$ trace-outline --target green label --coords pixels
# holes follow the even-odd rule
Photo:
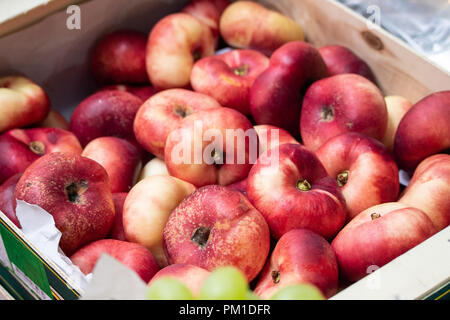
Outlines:
[[[20,239],[15,237],[1,222],[0,224],[0,235],[9,260],[9,268],[28,288],[32,290],[39,299],[52,299],[52,294],[47,277],[43,263]]]
[[[425,297],[425,300],[450,300],[450,282],[448,283],[432,293],[429,296]]]

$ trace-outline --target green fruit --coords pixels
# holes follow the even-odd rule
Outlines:
[[[247,293],[249,289],[247,280],[243,273],[238,269],[234,267],[221,267],[211,272],[211,273],[206,279],[200,291],[199,299],[204,300],[245,300],[247,297]]]
[[[298,284],[296,285],[290,285],[283,288],[276,292],[271,298],[273,300],[325,300],[325,298],[319,289],[313,285],[309,284]]]
[[[182,282],[175,278],[171,277],[162,277],[151,284],[147,289],[147,299],[152,300],[193,300],[195,299],[192,293]]]

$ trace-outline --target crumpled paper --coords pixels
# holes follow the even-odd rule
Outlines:
[[[29,241],[47,258],[60,268],[72,281],[74,285],[83,291],[88,285],[90,276],[84,275],[77,266],[75,266],[67,256],[63,253],[59,247],[59,243],[61,236],[61,232],[56,228],[53,216],[39,206],[30,204],[21,200],[17,200],[16,215],[22,227],[21,230]]]
[[[54,263],[69,278],[76,288],[81,290],[81,300],[141,300],[145,299],[145,295],[146,285],[136,273],[109,255],[103,254],[97,262],[92,274],[84,275],[78,267],[72,263],[70,259],[63,253],[59,247],[59,243],[62,234],[56,227],[54,221],[53,216],[39,206],[31,204],[21,200],[17,200],[16,215],[22,227],[22,231],[27,239],[48,259]]]

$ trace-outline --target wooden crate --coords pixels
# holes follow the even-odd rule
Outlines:
[[[52,105],[68,117],[75,106],[95,88],[88,75],[87,59],[92,45],[98,37],[114,28],[127,27],[148,32],[156,21],[166,14],[179,10],[189,1],[163,0],[114,0],[114,7],[109,0],[50,0],[48,3],[0,24],[0,75],[22,73],[44,86],[52,99]],[[317,46],[336,44],[347,46],[366,61],[375,73],[379,85],[386,95],[396,94],[404,96],[414,102],[433,92],[450,89],[450,75],[421,55],[413,51],[404,43],[378,27],[371,25],[362,17],[341,4],[331,0],[262,0],[261,3],[297,20],[303,26],[308,41]],[[450,227],[374,273],[386,275],[389,281],[396,281],[395,275],[403,272],[402,276],[386,290],[379,292],[364,291],[368,277],[343,291],[333,298],[380,298],[384,299],[407,298],[416,299],[444,297],[450,290],[450,250],[446,250],[450,244]],[[17,239],[17,245],[31,254],[34,260],[43,262],[39,267],[46,275],[51,299],[76,299],[81,292],[56,266],[23,237],[22,233],[0,213],[0,229],[11,238]],[[82,30],[64,30],[67,16],[66,6],[73,3],[80,5],[82,14]],[[26,284],[0,265],[0,278],[17,288],[18,297],[35,297]],[[407,279],[409,270],[423,270],[424,275]],[[416,267],[402,270],[402,260]]]

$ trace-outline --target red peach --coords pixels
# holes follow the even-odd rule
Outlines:
[[[233,50],[222,54],[214,56],[202,58],[195,63],[192,69],[191,76],[191,85],[195,91],[209,95],[216,99],[222,106],[235,109],[246,115],[250,115],[249,96],[250,89],[255,80],[269,65],[269,60],[266,56],[255,50]]]
[[[72,114],[70,122],[72,131],[78,138],[82,146],[86,146],[93,139],[106,136],[113,136],[129,140],[130,141],[135,141],[133,129],[133,122],[137,112],[143,102],[133,94],[127,92],[106,90],[95,93],[84,99],[76,108]]]
[[[243,194],[238,191],[229,188],[216,185],[211,185],[200,188],[181,202],[170,216],[164,229],[164,248],[170,264],[186,263],[195,265],[211,271],[220,266],[233,266],[241,270],[250,282],[256,277],[262,268],[269,252],[270,238],[268,226],[261,214],[253,207]]]
[[[21,76],[9,76],[0,78],[0,101],[1,99],[0,111],[1,115],[0,120],[0,133],[12,129],[26,126],[34,124],[44,120],[48,114],[50,109],[50,101],[45,91],[39,86],[28,78]]]
[[[108,254],[132,270],[135,271],[144,282],[148,283],[159,270],[159,268],[151,253],[144,247],[138,244],[112,239],[102,239],[93,242],[83,247],[73,254],[70,258],[75,265],[77,265],[84,274],[88,274],[92,272],[99,258],[104,254]]]
[[[164,150],[167,138],[170,132],[176,129],[182,120],[187,116],[198,111],[208,109],[222,107],[216,100],[209,96],[184,89],[167,89],[156,94],[146,101],[144,103],[137,113],[134,122],[134,133],[137,140],[143,148],[160,158],[164,159]]]
[[[337,292],[338,284],[338,266],[335,254],[329,243],[323,238],[310,230],[304,229],[293,229],[282,236],[278,241],[262,272],[254,291],[259,296],[263,299],[268,299],[272,296],[279,290],[287,286],[292,285],[306,283],[312,284],[321,290],[325,297],[330,297]]]
[[[350,220],[364,210],[375,205],[387,202],[396,201],[399,193],[399,170],[392,154],[381,142],[367,136],[353,132],[348,132],[330,139],[317,150],[316,154],[330,176],[335,178],[342,191],[343,196],[345,199]]]
[[[82,152],[82,156],[92,159],[103,166],[108,174],[112,193],[123,192],[128,192],[136,182],[142,166],[141,155],[139,150],[131,143],[124,139],[113,137],[101,137],[93,140],[88,143]]]
[[[269,67],[255,80],[250,92],[249,98],[251,114],[257,124],[267,124],[276,126],[286,130],[295,137],[299,137],[299,122],[303,96],[311,83],[328,76],[326,65],[317,49],[308,43],[300,41],[294,41],[283,45],[272,54]]]
[[[40,157],[40,156],[54,152],[69,152],[77,154],[81,154],[82,150],[80,143],[74,134],[66,130],[55,128],[34,128],[30,129],[17,129],[9,130],[0,136],[0,150],[2,150],[0,157],[0,183],[16,173],[24,171],[32,162]]]
[[[209,27],[217,45],[220,36],[219,29],[220,17],[222,13],[229,4],[231,2],[228,0],[193,0],[181,10],[182,12],[190,14],[205,24]]]
[[[366,78],[376,84],[375,76],[367,63],[353,52],[353,51],[346,47],[338,45],[329,45],[327,46],[323,46],[318,49],[328,68],[328,72],[330,76],[341,74],[345,74],[349,73],[358,74]]]
[[[381,267],[412,248],[436,233],[436,230],[431,221],[422,211],[397,202],[381,204],[367,209],[359,214],[342,229],[332,242],[332,246],[336,254],[339,266],[340,273],[343,279],[353,282],[357,281],[364,277],[370,272],[371,268],[377,267]]]
[[[248,1],[236,1],[229,5],[222,14],[220,21],[220,32],[225,41],[231,46],[237,48],[245,48],[257,50],[269,55],[275,50],[287,42],[304,40],[304,34],[300,25],[292,19],[273,10],[269,10],[259,3]]]
[[[394,144],[394,152],[399,166],[407,171],[411,171],[423,160],[429,156],[438,153],[443,153],[450,148],[450,90],[433,93],[427,96],[418,102],[405,114],[397,128]]]
[[[422,161],[416,169],[412,178],[407,187],[400,196],[399,202],[419,209],[426,213],[437,229],[439,231],[450,225],[450,155],[444,154],[438,154],[429,157]]]
[[[215,51],[215,41],[209,27],[193,16],[186,13],[175,13],[169,15],[158,21],[152,29],[148,39],[146,51],[146,63],[147,73],[151,83],[158,89],[181,88],[188,88],[190,81],[190,75],[192,67],[195,61],[202,57],[206,56],[213,55]]]
[[[361,133],[381,141],[385,134],[387,126],[388,115],[384,96],[375,84],[363,77],[355,74],[342,74],[320,80],[312,84],[307,91],[303,101],[301,112],[300,129],[303,142],[306,147],[313,151],[317,149],[330,138],[346,132],[356,132]]]
[[[243,179],[246,177],[252,165],[252,157],[257,158],[257,135],[250,122],[244,115],[233,109],[223,107],[199,111],[188,116],[180,122],[179,127],[170,133],[166,141],[165,158],[167,169],[171,175],[191,183],[198,187],[212,184],[227,185]]]
[[[335,180],[328,175],[325,169],[315,154],[299,144],[284,144],[276,148],[270,149],[259,157],[248,175],[246,192],[249,200],[264,216],[270,228],[271,234],[274,238],[278,239],[284,234],[293,229],[302,228],[309,229],[330,240],[343,226],[347,215],[345,207],[345,201]]]
[[[149,81],[146,73],[145,60],[145,56],[147,40],[147,35],[141,32],[132,30],[119,30],[103,35],[97,43],[96,43],[91,56],[91,72],[98,83],[114,83],[119,84],[144,83]]]
[[[39,206],[52,215],[56,226],[62,233],[60,247],[66,255],[70,255],[83,245],[106,237],[114,221],[114,205],[110,188],[108,176],[104,168],[93,160],[71,153],[54,152],[39,158],[26,169],[17,184],[15,192],[15,198]]]

